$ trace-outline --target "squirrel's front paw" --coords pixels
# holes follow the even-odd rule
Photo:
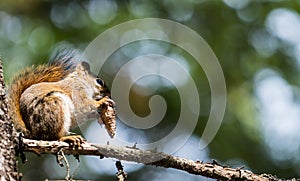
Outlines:
[[[97,107],[98,109],[102,109],[103,107],[112,106],[110,107],[115,107],[115,103],[112,99],[107,96],[105,97],[104,97],[101,99],[95,102],[97,102]]]
[[[60,138],[59,140],[70,144],[70,146],[75,147],[80,147],[82,143],[83,144],[85,141],[85,140],[82,136],[78,135],[68,135],[70,136],[65,136]]]

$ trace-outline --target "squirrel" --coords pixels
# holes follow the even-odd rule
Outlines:
[[[37,66],[28,67],[15,76],[10,83],[8,90],[8,104],[10,109],[9,114],[17,131],[23,133],[25,138],[40,140],[58,140],[68,142],[74,145],[79,145],[85,141],[80,135],[70,135],[72,134],[68,131],[87,120],[96,118],[101,119],[101,109],[108,101],[112,106],[114,103],[110,98],[110,92],[103,80],[95,75],[90,70],[90,65],[86,62],[79,62],[75,59],[75,55],[74,51],[65,50],[58,53],[50,63]]]

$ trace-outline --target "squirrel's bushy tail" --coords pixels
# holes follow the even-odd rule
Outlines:
[[[23,92],[29,87],[34,84],[45,82],[56,82],[61,80],[66,77],[69,73],[73,72],[76,66],[77,62],[72,58],[75,56],[71,55],[75,52],[59,52],[50,63],[41,65],[35,67],[35,66],[28,67],[23,70],[19,73],[12,79],[8,89],[9,112],[11,118],[17,131],[22,131],[25,135],[28,135],[28,130],[25,125],[20,112],[20,99]]]

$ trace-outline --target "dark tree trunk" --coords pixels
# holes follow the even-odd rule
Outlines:
[[[19,180],[19,175],[18,173],[16,159],[13,140],[14,140],[13,132],[14,133],[12,124],[7,113],[8,113],[8,103],[5,91],[5,86],[3,74],[2,64],[2,60],[0,58],[0,180],[14,181]]]

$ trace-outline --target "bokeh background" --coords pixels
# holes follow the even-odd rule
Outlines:
[[[218,57],[225,76],[227,89],[227,106],[225,116],[221,127],[216,136],[206,149],[199,150],[199,141],[207,120],[210,108],[210,92],[206,77],[201,68],[188,53],[173,45],[169,45],[161,42],[149,41],[126,46],[112,56],[111,61],[104,70],[103,76],[110,86],[116,71],[127,61],[138,55],[150,53],[156,53],[179,58],[189,70],[194,80],[198,82],[201,105],[201,110],[198,123],[193,135],[182,148],[173,154],[196,160],[210,161],[214,159],[223,164],[233,167],[238,167],[242,166],[256,173],[269,173],[286,178],[299,177],[300,155],[300,33],[300,0],[264,0],[260,1],[244,0],[189,0],[185,1],[175,0],[161,0],[146,1],[128,0],[124,1],[106,0],[97,0],[75,1],[0,0],[0,54],[3,60],[5,76],[7,83],[14,73],[28,65],[44,63],[48,61],[56,49],[60,47],[73,47],[84,50],[87,45],[102,32],[115,25],[133,19],[151,17],[169,19],[183,24],[191,28],[204,38]],[[138,115],[143,116],[149,114],[148,101],[150,95],[138,94],[142,90],[151,90],[165,97],[168,107],[165,122],[158,128],[144,134],[151,138],[155,135],[164,136],[156,133],[168,132],[176,123],[180,108],[180,102],[176,88],[172,87],[169,82],[157,83],[145,79],[134,87],[130,99],[131,107]],[[109,180],[116,180],[115,173],[114,160],[82,156],[80,164],[70,155],[69,160],[76,179]],[[28,163],[19,165],[24,180],[63,179],[65,175],[65,169],[58,166],[53,155],[45,155],[41,157],[27,153]],[[124,162],[125,169],[129,174],[129,180],[201,180],[205,178],[170,169],[158,168]],[[98,136],[98,132],[90,128],[94,127],[101,129],[92,123],[82,130],[89,139]],[[129,136],[130,142],[135,140],[137,132],[131,135],[131,129],[125,129],[123,134]]]

